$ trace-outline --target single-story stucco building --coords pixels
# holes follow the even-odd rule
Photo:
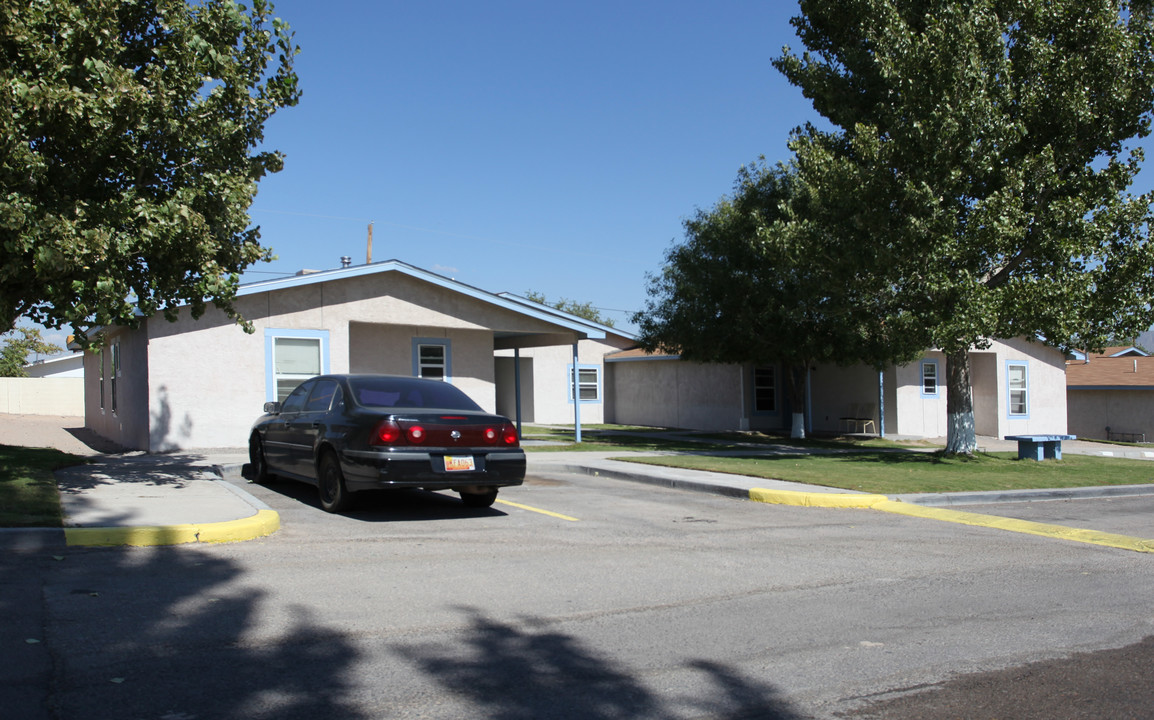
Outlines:
[[[628,347],[634,340],[607,327],[513,296],[497,295],[394,260],[241,285],[234,307],[255,327],[250,335],[213,307],[197,320],[184,307],[175,323],[160,317],[143,319],[138,328],[103,327],[103,350],[87,354],[85,361],[85,415],[87,428],[126,447],[156,452],[184,449],[246,446],[250,423],[259,416],[266,401],[283,399],[301,380],[319,373],[385,373],[437,378],[456,384],[486,410],[570,423],[585,409],[594,423],[602,419],[601,359],[606,350]],[[579,408],[570,399],[573,364],[586,371],[579,374]]]
[[[672,354],[648,354],[636,349],[609,355],[606,359],[607,394],[613,398],[610,422],[715,430],[790,430],[794,409],[789,407],[781,366],[723,365],[686,362]],[[806,414],[808,432],[826,433],[855,432],[934,438],[947,435],[944,354],[931,350],[915,362],[881,371],[863,365],[853,366],[819,365],[809,371]],[[1066,428],[1065,358],[1058,350],[1021,338],[993,341],[989,349],[972,351],[971,362],[976,433],[996,437],[1019,434],[1065,434]]]

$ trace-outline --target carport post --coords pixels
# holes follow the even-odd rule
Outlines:
[[[572,347],[573,348],[572,377],[572,394],[574,405],[575,431],[575,442],[580,443],[582,439],[580,412],[579,368],[578,363],[578,344],[575,342]]]
[[[520,359],[519,348],[514,348],[514,355],[515,394],[515,406],[516,424],[518,437],[522,437],[522,410],[520,366]]]
[[[878,429],[880,438],[885,438],[885,428],[884,381],[884,369],[879,369],[878,384],[878,404],[879,412]]]

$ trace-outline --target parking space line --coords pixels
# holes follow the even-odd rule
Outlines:
[[[505,500],[499,499],[495,502],[502,504],[521,509],[577,523],[580,519],[553,512],[517,503]]]

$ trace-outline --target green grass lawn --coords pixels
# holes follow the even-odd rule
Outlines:
[[[528,452],[575,451],[629,452],[634,451],[677,453],[651,457],[622,457],[617,459],[657,465],[720,472],[883,494],[1039,489],[1154,483],[1154,461],[1072,455],[1067,453],[1062,461],[1019,461],[1014,453],[980,453],[971,458],[946,458],[921,441],[899,442],[874,438],[827,438],[799,440],[753,432],[715,433],[682,433],[670,438],[664,430],[607,425],[583,426],[583,443],[572,443],[573,427],[526,426],[525,438],[554,441],[559,445],[525,447]],[[816,454],[788,454],[769,457],[752,454],[755,448],[786,450],[799,447],[811,450]]]
[[[650,428],[639,429],[600,425],[582,427],[582,443],[572,443],[574,435],[573,428],[547,427],[526,427],[522,439],[528,441],[535,440],[560,443],[555,445],[539,446],[526,445],[525,450],[529,452],[584,451],[655,451],[688,452],[703,449],[703,443],[686,440],[671,439],[662,437]],[[634,434],[609,434],[606,430],[626,430]],[[720,449],[738,449],[738,445],[715,445]]]
[[[862,451],[833,455],[790,455],[774,457],[722,457],[698,455],[617,458],[633,462],[728,473],[882,494],[921,493],[1060,488],[1154,483],[1154,462],[1128,459],[1065,455],[1061,461],[1018,460],[1015,453],[978,454],[971,458],[946,458],[937,453]]]
[[[0,527],[59,527],[63,524],[59,495],[53,473],[53,469],[85,463],[85,458],[51,449],[15,447],[0,445]]]
[[[526,447],[530,451],[596,451],[637,450],[683,452],[706,449],[737,450],[751,446],[779,446],[826,449],[871,448],[894,448],[927,447],[922,441],[901,442],[869,437],[842,437],[826,439],[809,438],[800,440],[757,432],[736,432],[722,433],[688,432],[671,437],[667,435],[671,430],[659,428],[612,425],[583,425],[582,443],[573,443],[574,432],[572,426],[525,426],[523,439],[566,443],[562,445]]]

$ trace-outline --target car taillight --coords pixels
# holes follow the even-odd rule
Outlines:
[[[507,446],[514,447],[518,445],[519,440],[516,428],[513,425],[507,424],[502,426],[501,431],[501,441]]]
[[[399,426],[393,420],[384,420],[375,427],[369,440],[369,445],[394,445],[402,438],[402,432]]]
[[[426,432],[420,425],[411,426],[407,431],[407,436],[409,441],[414,444],[422,444],[426,438]]]
[[[490,443],[491,444],[496,442],[498,437],[498,433],[496,429],[491,427],[487,428],[483,431],[483,437],[486,443]]]

